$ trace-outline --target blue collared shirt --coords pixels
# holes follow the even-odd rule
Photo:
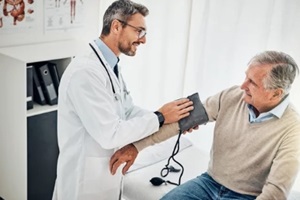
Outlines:
[[[111,67],[113,69],[116,64],[118,63],[119,59],[113,52],[101,39],[97,38],[95,41],[96,44],[99,49],[102,53],[105,59]]]
[[[257,123],[272,119],[273,118],[278,118],[278,120],[282,116],[290,101],[289,98],[289,96],[287,96],[281,103],[271,110],[267,112],[263,113],[259,113],[261,114],[257,117],[256,117],[255,113],[253,109],[254,109],[252,105],[248,105],[249,113],[249,122],[252,123]]]

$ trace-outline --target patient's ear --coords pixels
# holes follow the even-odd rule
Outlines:
[[[279,88],[275,90],[272,97],[273,100],[280,99],[280,101],[283,97],[283,89]]]

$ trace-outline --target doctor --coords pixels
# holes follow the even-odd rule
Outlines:
[[[135,56],[138,45],[146,43],[146,27],[144,18],[148,15],[148,9],[144,6],[128,0],[119,0],[112,3],[106,11],[103,18],[103,30],[99,38],[86,45],[86,53],[75,57],[65,71],[61,80],[59,91],[58,114],[58,143],[60,152],[57,167],[57,176],[53,199],[60,200],[115,200],[120,199],[122,183],[122,174],[120,170],[113,177],[109,170],[109,161],[114,152],[120,147],[138,140],[158,131],[161,126],[175,122],[189,115],[189,111],[193,109],[192,102],[185,98],[168,103],[155,112],[146,111],[134,105],[120,73],[116,67],[121,53],[130,56]]]

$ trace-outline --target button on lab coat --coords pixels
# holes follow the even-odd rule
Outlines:
[[[111,83],[105,69],[91,48],[87,45],[86,53],[80,56],[75,57],[65,71],[61,80],[59,91],[58,116],[58,142],[60,152],[57,167],[57,177],[53,195],[53,199],[60,200],[118,200],[120,195],[122,175],[120,169],[113,177],[110,173],[109,168],[109,162],[110,158],[116,149],[130,143],[145,137],[157,131],[159,126],[156,115],[149,111],[144,110],[134,105],[123,80],[121,73],[119,73],[119,81],[99,50],[95,43],[91,43],[103,61],[111,77],[115,89],[116,95],[113,94]]]

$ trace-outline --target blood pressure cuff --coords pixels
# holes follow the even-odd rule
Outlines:
[[[189,99],[194,102],[193,103],[194,109],[191,111],[189,116],[180,120],[179,123],[179,127],[182,132],[186,131],[198,125],[201,125],[207,123],[209,119],[208,118],[206,111],[203,105],[200,100],[198,93],[195,93],[187,97]]]

